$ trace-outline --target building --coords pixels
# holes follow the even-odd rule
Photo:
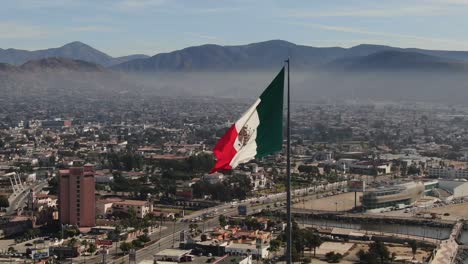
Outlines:
[[[428,169],[428,177],[435,178],[458,179],[468,179],[468,169],[464,168],[446,167],[431,167],[429,168]]]
[[[452,195],[452,198],[459,198],[468,196],[468,181],[464,180],[439,180],[439,188],[444,190],[448,192]]]
[[[131,209],[136,213],[137,218],[143,218],[147,214],[153,211],[153,206],[150,201],[138,200],[126,200],[118,198],[105,198],[107,199],[98,200],[96,203],[96,214],[100,216],[111,215],[115,213],[128,213]]]
[[[45,120],[41,121],[41,126],[44,128],[56,128],[69,127],[72,125],[72,121],[71,120],[67,120],[55,119],[53,120]]]
[[[414,203],[419,199],[424,196],[425,192],[425,184],[422,182],[410,182],[392,186],[383,186],[378,188],[374,188],[368,189],[364,192],[361,199],[363,208],[367,210],[395,207],[402,204],[405,205],[410,205]]]
[[[393,164],[389,161],[385,161],[379,160],[381,161],[361,161],[351,164],[350,165],[349,169],[351,173],[362,174],[371,175],[375,175],[390,174],[391,172],[391,164]]]
[[[72,167],[66,170],[60,170],[59,179],[59,217],[61,224],[77,225],[79,227],[91,227],[95,226],[95,209],[96,205],[95,200],[95,190],[94,167],[88,164],[81,167]]]
[[[14,193],[18,194],[22,192],[25,188],[21,178],[18,174],[14,172],[10,172],[3,175],[0,175],[0,194],[5,196],[8,197]]]
[[[250,244],[244,243],[231,243],[225,247],[225,253],[231,255],[238,255],[245,256],[249,255],[256,256],[260,256],[260,258],[265,258],[267,257],[269,252],[268,253],[269,243],[264,246],[259,247],[254,243]]]
[[[221,173],[215,172],[217,173],[208,174],[204,174],[206,175],[202,176],[202,180],[210,184],[214,184],[221,183],[224,179],[224,175]]]
[[[150,201],[136,200],[124,200],[117,202],[113,203],[112,210],[114,212],[123,212],[127,213],[131,210],[135,211],[137,218],[142,218],[147,214],[153,211],[153,205]]]
[[[190,255],[191,251],[192,250],[175,249],[171,248],[169,249],[165,249],[157,253],[153,256],[155,262],[156,261],[168,261],[173,262],[192,261],[194,256]]]
[[[37,211],[41,211],[42,209],[50,207],[55,208],[57,205],[57,201],[56,197],[44,193],[34,194],[33,192],[33,208]]]

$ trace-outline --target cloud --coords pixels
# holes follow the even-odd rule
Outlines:
[[[99,26],[81,26],[77,27],[73,27],[69,29],[72,31],[77,32],[118,32],[118,30],[117,29],[113,27]]]
[[[219,40],[219,38],[215,36],[207,35],[194,32],[184,32],[184,34],[188,36],[197,38],[201,39],[212,40]]]
[[[0,39],[31,39],[43,37],[49,35],[49,31],[43,28],[34,25],[30,25],[13,22],[0,22]]]
[[[442,4],[447,5],[468,5],[468,0],[429,0],[429,2]]]
[[[117,2],[117,7],[124,10],[138,10],[156,7],[158,7],[166,3],[166,0],[122,0]]]
[[[334,17],[392,17],[415,16],[438,16],[450,13],[450,9],[443,6],[438,5],[434,5],[430,6],[426,5],[426,6],[403,7],[380,9],[361,9],[353,10],[355,9],[334,11],[308,10],[299,10],[295,9],[287,11],[284,15],[280,15],[284,17],[303,18],[311,18]]]
[[[200,14],[217,13],[224,13],[229,12],[242,10],[241,8],[235,7],[226,7],[220,8],[222,7],[219,7],[215,8],[194,8],[190,10],[187,10],[188,12],[196,14]]]
[[[82,5],[82,4],[87,1],[65,0],[15,0],[15,6],[20,8],[27,9],[32,9],[53,8],[75,8]]]

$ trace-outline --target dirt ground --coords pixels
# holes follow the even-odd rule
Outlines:
[[[334,210],[343,211],[351,210],[354,206],[354,191],[349,193],[344,193],[332,196],[330,196],[318,199],[312,199],[294,204],[293,208],[306,209],[327,211],[336,211]],[[361,204],[359,200],[363,193],[357,193],[357,203],[358,207]]]
[[[400,245],[396,244],[385,244],[388,246],[390,253],[395,252],[397,257],[396,260],[401,260],[403,259],[408,260],[412,260],[413,256],[411,250],[409,246]],[[354,247],[350,250],[340,262],[341,263],[357,263],[358,261],[357,253],[361,250],[368,251],[368,244],[364,243],[356,243]],[[418,249],[416,255],[416,260],[421,261],[428,256],[430,252],[422,249]],[[312,258],[312,263],[328,263],[321,259]]]
[[[462,203],[458,204],[454,204],[436,208],[431,209],[427,212],[436,213],[440,215],[442,219],[453,220],[455,220],[461,218],[468,219],[468,203]],[[448,216],[444,216],[445,212],[446,213],[450,214]]]

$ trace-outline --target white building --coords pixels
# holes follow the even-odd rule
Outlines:
[[[224,179],[224,175],[221,173],[214,173],[210,174],[204,174],[206,175],[202,176],[202,180],[208,183],[213,184],[219,183],[223,181]]]
[[[391,172],[391,167],[392,163],[389,161],[360,161],[350,165],[350,172],[360,174],[368,174],[370,175],[374,173],[374,169],[376,171],[378,175],[386,174],[390,174]]]
[[[142,200],[125,200],[116,198],[114,199],[106,199],[100,200],[96,202],[96,215],[100,215],[102,216],[109,215],[115,212],[122,212],[127,213],[131,210],[135,211],[137,218],[143,218],[147,214],[153,211],[153,205],[151,202]]]
[[[464,197],[468,196],[468,181],[452,180],[439,180],[439,189],[443,189],[451,194],[452,194],[452,198],[457,198]]]
[[[262,259],[263,258],[266,258],[268,255],[268,251],[269,245],[263,246],[258,249],[256,244],[232,243],[225,247],[225,253],[233,255],[251,255],[256,256],[260,255]]]
[[[108,184],[114,181],[114,178],[112,174],[109,174],[105,175],[95,175],[95,182],[98,184]]]
[[[468,179],[468,169],[461,168],[447,167],[432,167],[428,168],[428,176],[432,178],[439,178],[458,179]]]

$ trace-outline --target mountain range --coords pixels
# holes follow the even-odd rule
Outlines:
[[[31,60],[37,60],[52,57],[59,57],[85,61],[105,66],[109,66],[125,62],[131,60],[144,58],[148,58],[150,56],[138,54],[114,58],[88,45],[81,42],[75,41],[58,48],[52,48],[48,49],[31,51],[15,49],[11,48],[7,49],[0,49],[0,63],[5,63],[19,66]]]
[[[285,58],[291,57],[292,67],[300,71],[321,70],[369,71],[383,70],[418,71],[468,71],[468,51],[452,51],[430,50],[411,48],[406,49],[388,46],[364,44],[349,48],[333,47],[315,47],[300,45],[281,40],[271,40],[263,42],[233,46],[223,46],[210,44],[191,47],[167,53],[157,54],[151,57],[144,55],[133,55],[114,58],[88,45],[76,41],[57,48],[33,51],[10,49],[0,49],[0,64],[0,71],[24,70],[32,67],[36,69],[43,67],[49,69],[63,67],[68,70],[101,71],[106,67],[117,71],[142,73],[147,72],[199,72],[222,71],[263,71],[277,68],[282,65]],[[93,63],[85,66],[84,62]]]
[[[147,58],[131,60],[112,66],[111,69],[134,72],[161,72],[184,71],[222,71],[265,70],[277,68],[281,65],[285,58],[291,57],[292,65],[295,69],[308,71],[320,69],[363,70],[383,70],[394,69],[432,71],[442,70],[447,71],[468,69],[468,51],[446,51],[415,49],[405,49],[387,46],[362,44],[351,48],[330,47],[322,48],[299,45],[281,40],[272,40],[263,42],[245,45],[231,46],[205,45],[187,48],[168,53],[163,53]]]

